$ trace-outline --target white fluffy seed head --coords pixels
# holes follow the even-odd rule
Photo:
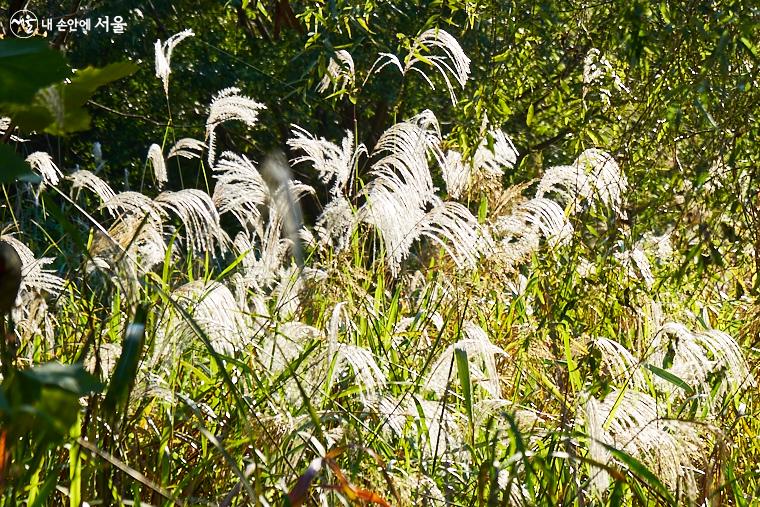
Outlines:
[[[208,144],[208,161],[210,166],[214,167],[215,155],[215,143],[216,137],[215,130],[218,125],[227,121],[237,120],[242,122],[249,126],[254,126],[257,122],[259,113],[265,106],[242,94],[240,89],[235,87],[229,87],[218,92],[212,100],[210,107],[209,114],[206,121],[206,137]]]
[[[116,194],[106,182],[91,172],[86,170],[78,170],[67,177],[72,182],[71,191],[78,191],[83,188],[95,193],[103,203],[104,203],[112,199]]]
[[[148,161],[150,162],[153,169],[158,188],[160,189],[168,182],[168,178],[166,165],[161,148],[158,144],[152,144],[149,149],[148,154]]]
[[[34,152],[25,159],[40,176],[44,185],[57,186],[63,175],[54,162],[49,154],[44,152]]]
[[[174,48],[182,41],[190,36],[194,36],[194,32],[190,29],[187,29],[174,35],[162,43],[159,38],[155,43],[155,75],[162,80],[164,91],[168,96],[169,77],[171,70],[171,59]]]

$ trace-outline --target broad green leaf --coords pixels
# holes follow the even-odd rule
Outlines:
[[[87,372],[81,364],[75,364],[67,365],[54,362],[50,362],[30,369],[19,371],[20,375],[27,378],[35,381],[41,385],[55,387],[79,396],[83,396],[94,392],[98,392],[102,389],[102,385],[94,376]]]
[[[131,62],[118,62],[99,68],[90,67],[77,71],[68,83],[63,83],[56,85],[43,95],[38,95],[36,103],[43,101],[50,111],[63,111],[62,115],[52,115],[53,121],[45,130],[54,135],[61,135],[86,130],[90,127],[90,116],[87,110],[83,107],[86,103],[99,88],[111,82],[129,75],[137,70],[137,65]]]
[[[113,372],[104,401],[104,408],[114,417],[120,405],[127,400],[134,383],[143,350],[146,318],[146,310],[143,306],[139,306],[133,320],[127,327],[122,345],[122,351]]]
[[[534,116],[534,107],[533,103],[531,103],[528,108],[526,119],[526,125],[530,127],[532,125]]]
[[[651,489],[655,491],[668,505],[676,505],[675,499],[673,498],[672,494],[656,475],[652,472],[642,463],[632,456],[612,446],[602,443],[610,452],[613,456],[627,467],[629,471],[635,475],[645,484]]]
[[[467,351],[459,348],[455,348],[456,363],[458,376],[462,389],[465,406],[470,424],[471,430],[473,427],[473,410],[472,387]]]
[[[653,373],[661,378],[686,391],[689,395],[693,395],[695,391],[692,387],[679,377],[668,371],[648,363],[644,366]]]
[[[70,70],[62,54],[50,48],[45,40],[40,38],[24,39],[10,39],[0,40],[0,103],[25,103],[30,101],[39,90],[51,84],[62,80],[70,74]]]

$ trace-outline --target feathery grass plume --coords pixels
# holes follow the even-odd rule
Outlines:
[[[666,264],[672,259],[674,253],[671,238],[672,231],[668,231],[660,235],[656,235],[650,232],[644,234],[638,242],[637,240],[635,247],[651,254],[656,261]]]
[[[41,180],[40,189],[44,185],[57,186],[63,175],[54,162],[49,154],[44,152],[36,152],[31,154],[26,158],[26,162],[41,176]]]
[[[457,202],[433,202],[433,208],[426,213],[422,222],[418,223],[419,237],[426,237],[443,248],[459,268],[473,267],[482,253],[491,250],[493,243],[485,230],[481,228],[476,219],[467,207]]]
[[[149,149],[148,154],[148,160],[150,161],[159,190],[168,182],[168,178],[166,165],[161,148],[158,144],[152,144]]]
[[[463,162],[461,153],[455,150],[448,150],[445,155],[444,162],[442,166],[442,174],[446,187],[448,193],[452,198],[456,199],[460,198],[464,191],[468,188],[470,180],[470,167]]]
[[[322,138],[318,138],[297,125],[293,125],[292,136],[287,142],[288,146],[305,154],[292,159],[291,163],[295,165],[304,162],[310,162],[317,171],[320,179],[326,186],[333,182],[330,192],[333,197],[340,195],[345,189],[350,180],[354,168],[360,155],[367,155],[367,150],[363,143],[354,147],[354,137],[350,130],[346,130],[346,135],[341,142],[341,147]]]
[[[406,470],[400,467],[393,467],[391,471],[393,482],[399,495],[400,501],[399,505],[418,505],[422,507],[443,507],[452,504],[440,489],[433,479],[432,479],[422,471]]]
[[[0,117],[0,137],[4,136],[9,128],[11,128],[11,119],[8,117]],[[28,141],[28,139],[23,139],[15,135],[10,135],[9,139],[13,142],[23,143]]]
[[[641,361],[634,356],[629,350],[615,340],[599,337],[593,340],[593,344],[601,353],[601,357],[604,364],[609,368],[613,381],[618,385],[629,385],[638,390],[645,390],[648,386],[646,378],[641,368]]]
[[[122,352],[122,348],[120,344],[116,343],[103,343],[94,348],[87,358],[84,363],[85,368],[90,372],[99,376],[102,380],[106,380],[110,378],[114,368]]]
[[[636,246],[631,250],[615,253],[614,257],[621,263],[628,278],[633,279],[641,279],[648,288],[652,288],[655,281],[654,275],[651,270],[651,265],[648,258],[643,250],[640,247]],[[638,276],[636,272],[638,270]]]
[[[171,72],[171,59],[174,48],[183,40],[191,36],[195,35],[191,29],[187,29],[172,36],[163,43],[158,39],[155,43],[155,75],[162,80],[165,93],[168,97],[169,76]]]
[[[22,279],[16,299],[17,304],[12,310],[11,314],[18,333],[21,337],[27,340],[38,334],[44,337],[52,350],[55,344],[54,339],[54,315],[48,309],[45,293],[57,298],[64,290],[66,281],[54,274],[52,270],[43,268],[55,260],[51,258],[43,258],[37,259],[29,248],[13,236],[7,235],[1,235],[0,240],[11,246],[18,254],[22,264]]]
[[[230,87],[222,90],[217,93],[212,100],[209,110],[209,114],[206,121],[206,137],[208,148],[208,160],[209,166],[214,167],[215,157],[215,143],[216,137],[215,130],[218,125],[224,122],[235,120],[241,121],[249,126],[253,126],[257,123],[259,111],[266,108],[265,106],[240,93],[241,89],[234,87]]]
[[[339,333],[341,328],[346,329],[351,328],[355,330],[356,326],[351,319],[346,309],[347,303],[346,301],[342,301],[335,304],[331,313],[331,317],[327,324],[326,331],[326,336],[329,343],[338,343]]]
[[[241,263],[240,277],[236,280],[238,284],[248,290],[252,289],[256,294],[263,294],[264,290],[272,285],[277,278],[291,244],[288,239],[280,237],[280,222],[269,222],[265,232],[258,245],[254,237],[247,233],[242,232],[237,235],[233,243],[236,253],[243,256]]]
[[[422,236],[426,236],[443,246],[459,266],[473,265],[480,254],[490,243],[486,233],[478,226],[477,221],[465,207],[451,202],[444,203],[436,196],[428,166],[427,154],[431,154],[443,165],[443,154],[440,149],[440,133],[436,119],[430,111],[425,111],[408,121],[395,124],[382,135],[374,152],[385,155],[373,165],[372,174],[375,178],[364,188],[367,202],[359,209],[356,220],[376,227],[380,230],[386,249],[386,256],[392,275],[397,276],[402,262],[408,255],[412,244]]]
[[[272,294],[276,303],[276,308],[281,319],[286,319],[291,317],[296,313],[300,306],[300,301],[299,294],[306,289],[308,283],[322,281],[327,277],[327,273],[322,270],[308,267],[300,268],[294,265],[289,268],[282,270],[279,281],[273,291]]]
[[[541,235],[547,240],[550,246],[554,246],[567,243],[572,237],[573,229],[561,207],[552,200],[544,198],[534,198],[519,205],[513,214],[505,217],[499,217],[493,226],[494,236],[501,240],[505,251],[511,247],[515,250],[511,255],[517,260],[531,253],[538,248]]]
[[[500,398],[486,398],[477,401],[473,409],[476,427],[485,428],[488,424],[490,419],[494,419],[496,428],[505,433],[511,431],[511,423],[503,418],[503,414],[507,413],[511,416],[519,429],[526,432],[522,436],[539,436],[545,433],[545,426],[543,419],[553,419],[547,414],[543,414],[530,408],[513,403],[512,401]]]
[[[397,437],[402,437],[406,434],[405,429],[408,421],[416,421],[420,428],[420,435],[425,437],[423,451],[426,456],[439,458],[448,454],[453,454],[460,459],[467,459],[460,451],[464,443],[463,428],[463,415],[453,410],[453,406],[444,400],[436,401],[424,399],[414,394],[408,394],[402,398],[398,399],[388,395],[381,398],[376,398],[372,407],[385,427],[393,431]]]
[[[178,216],[184,225],[187,238],[187,247],[197,253],[207,252],[212,253],[217,249],[222,253],[226,252],[230,241],[220,224],[219,214],[210,196],[202,190],[194,189],[186,189],[175,192],[167,191],[159,194],[154,202],[164,210],[173,212]]]
[[[170,150],[167,158],[178,157],[182,157],[188,159],[200,158],[202,151],[206,148],[206,144],[203,142],[193,138],[183,138],[178,140]]]
[[[708,408],[720,403],[728,396],[733,396],[738,390],[755,386],[756,381],[747,364],[740,347],[727,333],[713,329],[694,333],[681,323],[667,322],[656,333],[650,346],[653,351],[647,359],[650,363],[667,370],[685,382],[697,392],[707,396]],[[675,386],[663,379],[658,377],[653,380],[659,388],[667,392],[675,392]],[[717,386],[711,386],[711,382],[718,382]]]
[[[349,244],[349,242],[356,218],[352,205],[344,196],[338,196],[329,201],[318,218],[315,225],[315,230],[319,238],[319,244],[325,246],[332,247],[337,251],[343,251]]]
[[[138,192],[130,191],[125,191],[117,194],[102,203],[100,208],[109,212],[113,217],[117,217],[125,215],[134,215],[142,217],[148,214],[150,220],[162,222],[162,208],[149,197]]]
[[[271,198],[269,187],[256,167],[245,155],[239,155],[225,150],[221,155],[213,169],[216,183],[213,195],[213,201],[220,214],[231,212],[246,230],[252,229],[261,237],[263,233],[262,219],[259,207],[268,203]]]
[[[128,259],[137,261],[136,267],[140,273],[145,273],[165,260],[167,246],[164,241],[162,233],[162,225],[160,220],[151,219],[150,215],[143,217],[136,215],[129,214],[119,217],[109,229],[108,237],[96,231],[90,251],[90,256],[95,260],[102,259],[101,265],[107,265],[115,269],[114,261]]]
[[[589,441],[588,446],[589,457],[594,461],[603,465],[608,465],[613,457],[605,445],[613,445],[613,440],[604,429],[604,424],[606,417],[602,411],[599,402],[594,398],[590,396],[582,408],[583,412],[582,416],[584,420]],[[593,494],[599,497],[607,490],[610,484],[610,479],[609,474],[606,469],[600,467],[592,469],[590,480],[591,490]]]
[[[570,166],[558,166],[548,169],[540,180],[535,196],[539,198],[551,193],[556,193],[560,201],[566,204],[573,204],[575,211],[580,211],[582,200],[592,205],[597,198],[611,208],[619,216],[624,217],[626,213],[622,209],[622,196],[627,187],[627,179],[611,155],[603,151],[594,148],[585,150]]]
[[[314,193],[314,188],[292,179],[290,168],[284,154],[278,151],[269,154],[264,161],[262,170],[268,182],[273,204],[270,208],[270,214],[274,213],[277,220],[283,221],[281,229],[290,241],[292,253],[297,266],[304,267],[303,247],[301,243],[301,232],[303,228],[303,220],[300,205],[300,201],[305,195]],[[270,216],[270,221],[275,219]]]
[[[487,180],[494,180],[501,181],[505,168],[512,169],[517,160],[519,154],[512,141],[502,130],[496,129],[489,129],[485,133],[476,150],[473,156],[472,165],[478,177]],[[488,118],[484,116],[484,126],[488,126]]]
[[[219,282],[205,282],[198,280],[181,286],[171,293],[171,297],[188,312],[200,329],[207,335],[212,346],[216,352],[227,355],[232,355],[252,343],[253,337],[252,328],[249,318],[239,307],[231,291]],[[193,326],[177,311],[171,309],[166,312],[158,326],[153,363],[157,364],[164,359],[177,358],[191,343],[198,343]]]
[[[29,248],[20,241],[14,237],[9,235],[1,235],[0,240],[8,244],[15,249],[22,261],[22,278],[21,285],[19,289],[19,297],[23,302],[28,294],[35,292],[41,293],[46,292],[54,296],[60,295],[66,283],[64,279],[54,274],[53,270],[46,269],[43,267],[54,262],[54,258],[41,258],[37,259]]]
[[[72,183],[71,188],[72,192],[77,192],[83,188],[89,190],[97,195],[102,202],[105,203],[117,195],[106,182],[88,170],[77,170],[67,177]]]
[[[300,322],[293,321],[280,324],[262,342],[257,348],[260,361],[272,376],[276,375],[286,369],[290,363],[297,359],[309,341],[318,339],[322,336],[322,332],[316,328]]]
[[[591,460],[609,464],[610,454],[602,444],[613,446],[640,460],[672,490],[684,492],[687,498],[693,501],[698,490],[694,473],[696,460],[704,454],[703,440],[695,425],[688,422],[665,418],[656,400],[647,394],[629,389],[622,392],[614,388],[601,402],[595,400],[586,403],[581,412],[589,436],[596,444],[590,443],[589,448]],[[608,480],[602,472],[592,483],[599,487],[603,487]]]
[[[370,74],[377,73],[389,64],[395,65],[405,76],[411,69],[419,73],[432,89],[435,90],[435,86],[427,73],[417,65],[423,63],[431,66],[439,72],[444,80],[453,104],[457,103],[454,87],[449,74],[463,89],[470,74],[470,61],[455,38],[442,29],[436,28],[426,30],[414,39],[403,65],[395,55],[388,53],[381,53],[371,69]],[[431,48],[441,49],[443,54],[429,54]]]
[[[456,374],[455,359],[455,351],[459,350],[467,352],[470,370],[470,375],[474,385],[480,385],[491,397],[501,398],[500,376],[496,367],[496,356],[506,354],[504,350],[492,343],[483,329],[468,320],[463,326],[462,332],[464,338],[449,346],[438,358],[431,367],[424,386],[442,397],[447,389],[452,374]]]
[[[346,378],[349,368],[353,373],[353,381],[361,387],[359,391],[359,398],[365,406],[370,406],[377,395],[385,386],[387,382],[386,376],[377,363],[371,351],[355,345],[337,342],[330,340],[328,344],[326,360],[332,363],[332,376],[328,380],[331,385]]]
[[[355,84],[355,68],[352,56],[345,50],[338,50],[330,60],[327,67],[327,71],[325,75],[318,85],[317,91],[323,92],[329,88],[332,83],[334,91],[342,89],[352,89]]]

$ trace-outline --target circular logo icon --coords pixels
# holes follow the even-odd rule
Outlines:
[[[34,13],[25,9],[14,12],[10,19],[10,30],[17,38],[28,38],[32,36],[36,33],[38,26],[38,18]]]

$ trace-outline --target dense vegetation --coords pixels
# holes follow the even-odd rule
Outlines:
[[[0,46],[1,322],[0,483],[3,505],[661,505],[752,505],[760,492],[760,409],[757,383],[760,275],[760,8],[743,0],[594,2],[575,0],[517,2],[467,0],[378,2],[216,1],[12,2],[7,9]],[[55,21],[120,16],[128,23],[123,33],[49,31],[28,39],[15,38],[9,19],[23,7]]]

